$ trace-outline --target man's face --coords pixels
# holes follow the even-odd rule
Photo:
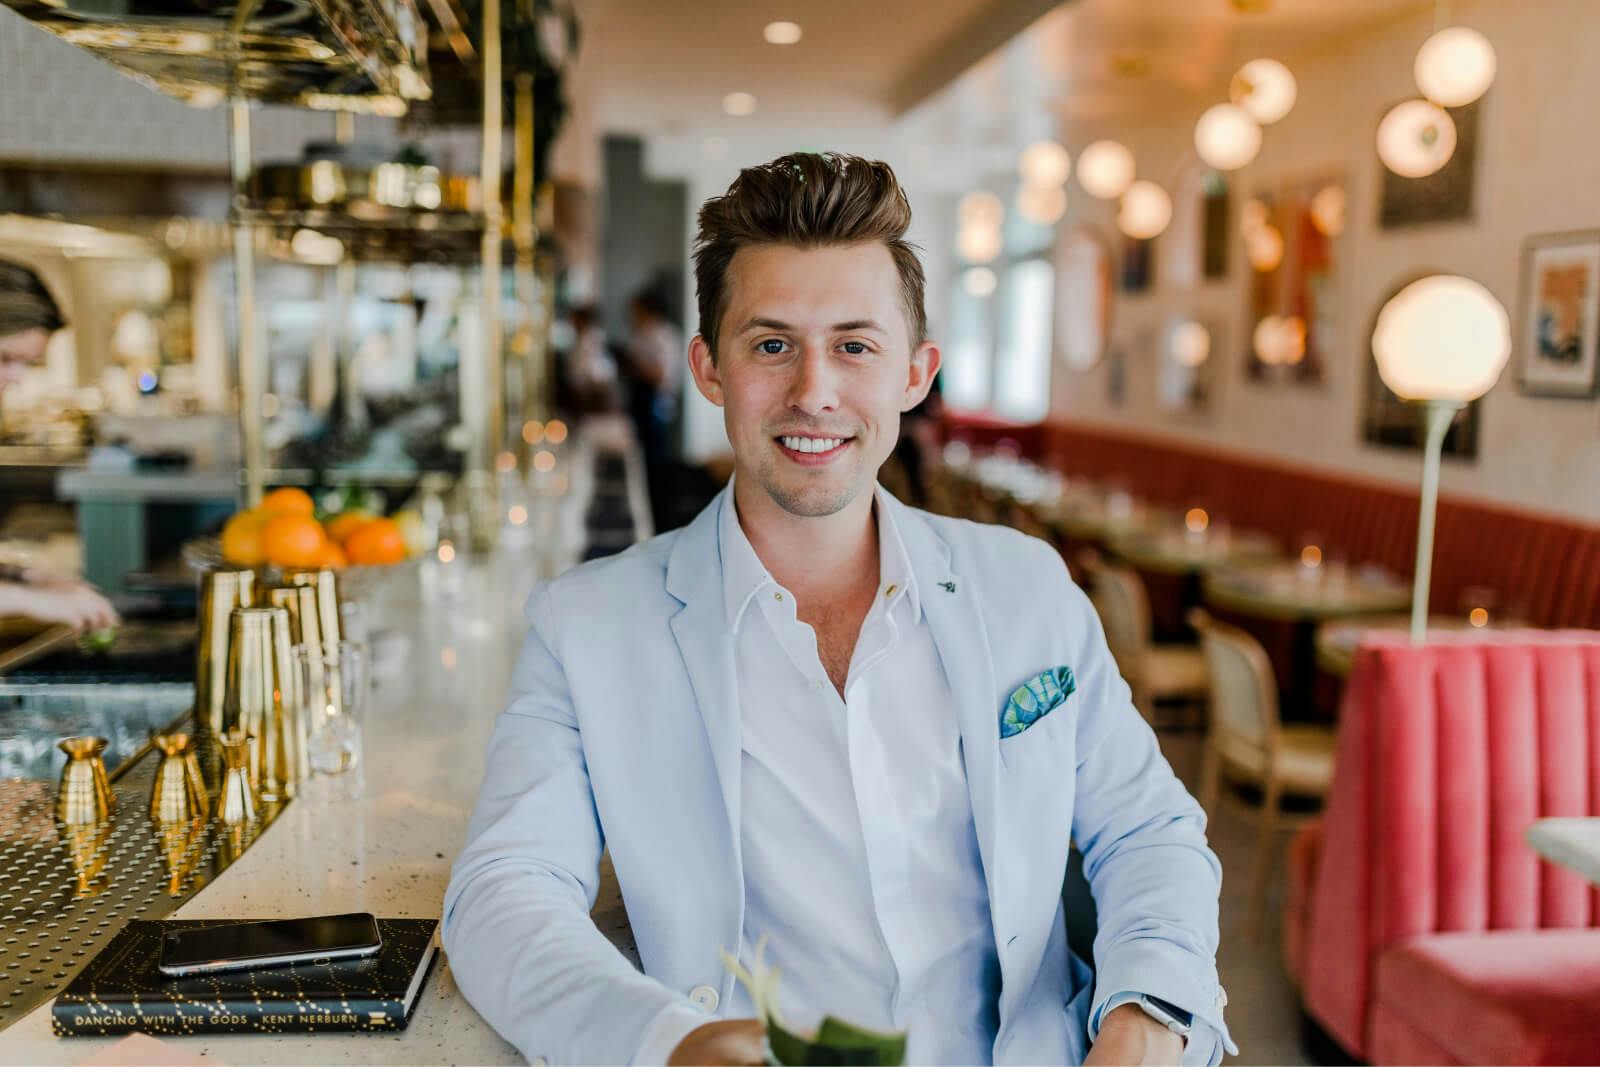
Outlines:
[[[758,483],[772,500],[792,515],[812,517],[834,514],[871,486],[898,439],[899,415],[923,399],[939,366],[939,350],[929,342],[912,349],[899,275],[888,247],[879,242],[809,249],[773,245],[742,248],[728,268],[728,299],[721,322],[716,362],[702,337],[695,337],[690,350],[691,366],[703,395],[722,407],[739,477]]]
[[[20,381],[27,370],[43,364],[50,331],[37,327],[0,337],[0,391]]]

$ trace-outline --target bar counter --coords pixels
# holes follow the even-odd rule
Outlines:
[[[171,917],[258,919],[365,911],[384,917],[438,917],[453,857],[461,845],[484,763],[485,747],[525,627],[520,610],[536,576],[533,564],[500,558],[467,564],[463,593],[450,602],[428,592],[428,578],[408,569],[382,581],[366,598],[366,617],[373,634],[375,693],[367,724],[365,784],[354,799],[334,796],[316,779],[311,791],[294,800],[242,857]],[[463,998],[441,953],[407,1030],[395,1034],[229,1035],[164,1039],[180,1052],[206,1054],[223,1063],[521,1063],[517,1051],[498,1037]],[[117,1038],[55,1038],[48,1003],[0,1033],[0,1063],[52,1064],[80,1063]],[[595,914],[602,928],[634,959],[614,880],[608,878]]]

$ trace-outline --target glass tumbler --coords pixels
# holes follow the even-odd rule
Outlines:
[[[325,775],[338,775],[358,767],[362,761],[364,724],[370,697],[370,664],[367,646],[355,641],[343,640],[335,644],[301,645],[295,650],[299,667],[310,765],[314,773]]]

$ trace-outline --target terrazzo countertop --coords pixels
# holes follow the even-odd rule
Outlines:
[[[270,918],[364,911],[385,917],[437,917],[483,771],[486,742],[503,701],[512,664],[525,629],[520,610],[536,576],[536,566],[499,559],[468,564],[461,594],[449,600],[439,593],[432,571],[409,571],[372,591],[365,609],[372,636],[376,689],[368,720],[364,781],[336,789],[316,788],[295,800],[236,864],[175,913],[173,918]],[[175,1054],[199,1054],[226,1064],[385,1063],[509,1064],[522,1062],[514,1048],[499,1038],[460,994],[446,959],[435,965],[408,1029],[391,1035],[221,1035],[169,1040]],[[47,1004],[0,1033],[0,1063],[76,1064],[102,1051],[117,1038],[55,1038]],[[632,954],[614,880],[607,878],[595,915],[600,927]]]

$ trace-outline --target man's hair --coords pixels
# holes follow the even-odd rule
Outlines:
[[[58,306],[41,280],[31,269],[11,261],[0,260],[0,337],[20,333],[33,328],[41,328],[51,332],[62,328],[65,323]]]
[[[911,207],[891,168],[886,163],[838,153],[794,153],[741,171],[723,196],[708,199],[701,208],[694,255],[700,330],[715,359],[721,318],[727,306],[728,266],[740,248],[764,245],[787,245],[803,249],[877,241],[887,246],[898,270],[912,348],[926,340],[925,277],[914,246],[903,239],[911,220]]]

